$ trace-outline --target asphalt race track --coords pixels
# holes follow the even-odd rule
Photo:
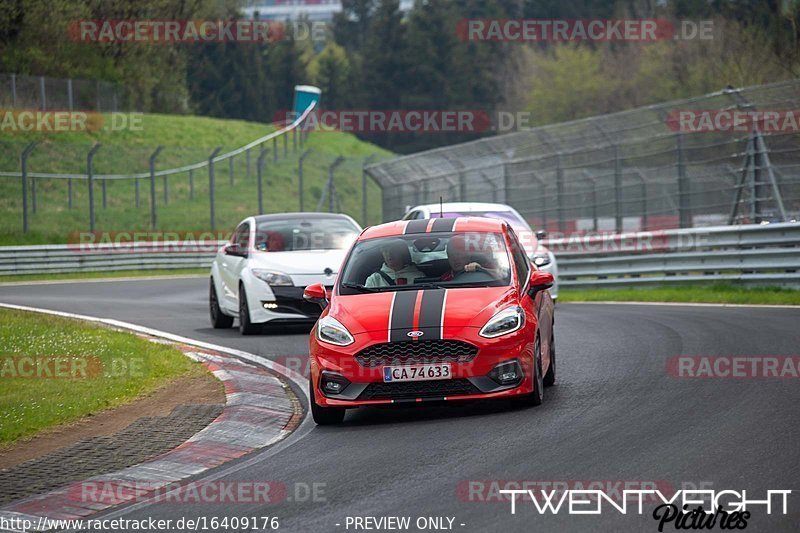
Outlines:
[[[110,514],[127,518],[194,518],[200,516],[278,516],[281,531],[346,531],[346,517],[395,516],[454,517],[454,531],[658,531],[651,513],[623,515],[606,507],[601,515],[540,515],[530,503],[520,502],[514,516],[508,502],[469,501],[469,480],[602,481],[656,482],[678,488],[746,489],[750,499],[763,499],[768,489],[800,489],[800,379],[683,379],[669,376],[665,362],[671,356],[800,356],[800,309],[686,306],[561,304],[556,309],[558,383],[546,391],[543,406],[524,410],[505,403],[426,408],[372,409],[349,412],[344,426],[301,431],[276,453],[259,452],[250,466],[223,475],[223,479],[246,481],[268,480],[286,484],[288,498],[280,503],[211,505],[159,503]],[[278,359],[307,354],[307,332],[240,337],[237,330],[213,330],[208,323],[206,278],[0,287],[0,301],[122,320]],[[789,499],[789,515],[764,513],[763,507],[754,508],[747,531],[800,531],[800,499],[795,492]],[[311,485],[317,484],[317,498],[302,497]],[[676,531],[670,523],[663,531]]]

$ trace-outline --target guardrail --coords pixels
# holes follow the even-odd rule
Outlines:
[[[0,275],[13,275],[34,274],[144,270],[167,270],[193,268],[209,268],[217,250],[226,241],[212,242],[205,241],[200,245],[182,245],[175,243],[137,243],[123,246],[103,245],[82,246],[78,244],[0,247]]]
[[[800,223],[780,223],[764,225],[730,226],[603,235],[572,235],[568,237],[547,239],[545,243],[556,255],[559,267],[559,282],[562,287],[627,286],[725,281],[735,281],[755,284],[800,285]],[[123,244],[79,244],[0,247],[0,275],[140,270],[161,270],[209,267],[217,249],[225,241],[204,241],[199,243],[170,242]]]
[[[544,242],[557,257],[559,269],[559,284],[565,287],[635,286],[686,283],[706,283],[718,281],[733,281],[751,284],[800,286],[800,223],[776,223],[778,224],[728,226],[607,235],[578,235],[549,239]]]

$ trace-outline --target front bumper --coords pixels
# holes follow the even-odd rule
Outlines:
[[[451,339],[386,343],[387,332],[355,334],[356,342],[346,347],[336,347],[320,342],[312,334],[311,347],[311,380],[317,405],[323,406],[352,407],[413,402],[489,399],[524,395],[533,391],[533,339],[527,328],[497,339],[485,339],[477,335],[478,328],[463,328],[460,334]],[[429,363],[450,363],[452,379],[399,382],[384,382],[383,367]],[[523,377],[514,383],[503,385],[488,376],[497,365],[517,360]],[[366,349],[390,345],[396,354],[404,352],[413,353],[412,357],[397,355],[366,365],[362,355]],[[459,342],[472,346],[474,355],[451,357],[447,354],[457,350],[429,345],[419,348],[426,343],[444,343]],[[324,372],[326,380],[333,376],[345,378],[346,386],[336,394],[325,392],[320,385]]]
[[[304,300],[303,295],[304,287],[288,286],[268,286],[262,282],[263,286],[256,284],[254,288],[248,291],[248,301],[252,323],[261,323],[273,321],[300,322],[313,323],[319,318],[321,311],[319,305]]]

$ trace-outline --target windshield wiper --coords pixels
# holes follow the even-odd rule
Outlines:
[[[356,290],[360,292],[382,292],[379,288],[368,287],[362,284],[355,283],[349,282],[343,282],[341,285],[344,287]]]

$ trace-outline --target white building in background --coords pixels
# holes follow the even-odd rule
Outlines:
[[[257,11],[260,20],[295,20],[304,15],[311,21],[330,21],[335,13],[342,11],[341,0],[248,0],[242,10],[246,17],[253,18]],[[400,9],[404,12],[409,11],[413,6],[413,0],[400,0]]]

